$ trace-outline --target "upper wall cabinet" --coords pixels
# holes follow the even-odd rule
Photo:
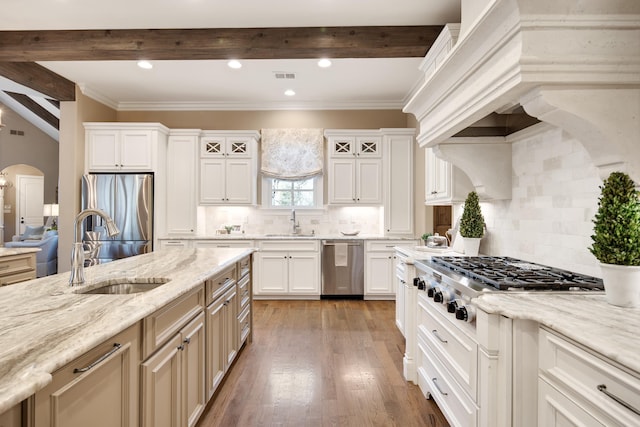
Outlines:
[[[432,148],[425,148],[425,205],[445,205],[462,202],[465,200],[469,192],[474,191],[474,187],[470,180],[460,169],[448,162],[436,156]]]
[[[325,136],[327,137],[329,154],[328,164],[329,204],[346,205],[362,204],[367,205],[382,205],[382,136],[379,131],[363,130],[325,130]]]
[[[413,163],[414,159],[413,152],[415,141],[415,129],[411,128],[404,129],[382,129],[384,136],[384,154],[383,158],[384,168],[384,224],[385,235],[392,236],[413,236],[414,227],[413,210],[413,184],[414,174]]]
[[[165,150],[168,129],[159,123],[84,123],[85,129],[85,172],[152,172],[157,170],[159,151]]]
[[[181,130],[171,130],[168,140],[167,159],[167,183],[166,234],[170,236],[175,235],[185,236],[194,235],[196,231],[197,215],[196,211],[197,205],[196,191],[197,187],[197,174],[198,146],[200,130],[179,129]]]
[[[204,131],[200,140],[200,162],[199,203],[205,205],[217,205],[221,204],[246,205],[256,203],[257,174],[257,142],[260,135],[255,131]]]

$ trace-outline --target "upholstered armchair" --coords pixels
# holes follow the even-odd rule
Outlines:
[[[25,238],[26,233],[20,236],[13,236],[12,242],[5,243],[5,247],[10,248],[39,248],[42,250],[36,253],[36,276],[41,277],[57,273],[57,260],[58,238],[57,230],[48,230],[43,233],[41,239]],[[27,235],[26,237],[36,237]]]

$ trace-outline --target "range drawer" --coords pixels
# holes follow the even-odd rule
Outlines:
[[[234,265],[227,268],[218,274],[205,281],[206,295],[206,304],[207,306],[217,299],[221,295],[231,286],[236,283],[236,266]]]
[[[143,359],[145,359],[172,337],[197,314],[203,311],[204,307],[204,287],[200,286],[187,294],[180,297],[148,316],[143,321]]]
[[[617,401],[618,399],[640,412],[640,374],[624,370],[608,360],[577,345],[565,338],[542,327],[539,334],[539,376],[565,395],[569,396],[580,406],[590,409],[590,413],[605,425],[640,426],[640,415]]]
[[[429,392],[453,427],[476,427],[478,424],[478,407],[464,392],[456,382],[451,380],[441,362],[430,349],[429,345],[423,337],[419,335],[417,342],[418,349],[417,354],[418,385],[425,395]]]
[[[441,304],[437,304],[426,298],[423,292],[418,296],[418,336],[423,338],[433,352],[442,362],[446,368],[460,385],[473,399],[477,401],[477,381],[478,347],[476,342],[462,331],[456,328],[444,314],[439,312]],[[455,319],[462,327],[465,323]]]

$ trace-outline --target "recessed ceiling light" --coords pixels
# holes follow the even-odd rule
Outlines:
[[[293,96],[295,95],[295,91],[291,89],[288,89],[283,93],[287,96]]]
[[[325,58],[321,58],[317,63],[319,67],[326,68],[331,66],[332,64],[332,63],[329,59]]]
[[[236,69],[238,69],[242,67],[242,64],[237,60],[230,60],[227,65],[231,68]]]
[[[142,61],[138,61],[137,65],[141,68],[146,69],[152,69],[153,67],[153,66],[150,62],[145,60],[140,60]]]

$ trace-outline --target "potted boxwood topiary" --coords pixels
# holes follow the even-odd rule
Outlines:
[[[598,209],[594,219],[594,233],[591,237],[593,243],[589,249],[600,263],[607,300],[611,304],[623,307],[635,307],[640,305],[640,193],[635,187],[634,181],[626,174],[622,172],[612,172],[601,187],[601,195],[598,202]]]
[[[484,220],[479,203],[479,199],[476,192],[472,190],[468,195],[465,201],[462,216],[460,222],[460,233],[463,238],[464,250],[465,255],[474,256],[478,256],[480,241],[484,234]]]

